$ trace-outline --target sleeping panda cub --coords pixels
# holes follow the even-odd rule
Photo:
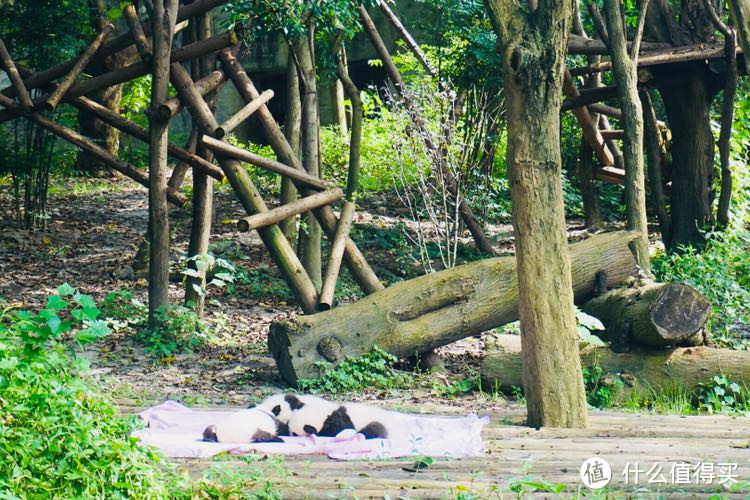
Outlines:
[[[388,413],[384,410],[362,404],[350,403],[337,403],[321,400],[315,402],[307,403],[301,408],[293,411],[289,423],[289,430],[292,435],[301,436],[313,435],[334,437],[345,429],[353,429],[364,435],[366,439],[379,438],[387,438],[395,433],[389,422]]]
[[[288,426],[280,422],[270,413],[259,407],[255,407],[236,412],[207,427],[203,432],[203,440],[212,442],[229,443],[274,442],[283,442],[278,435],[288,435]]]
[[[326,402],[324,399],[314,396],[308,395],[282,394],[276,394],[267,398],[262,402],[258,406],[273,414],[277,420],[283,424],[289,424],[292,414],[305,406],[306,404],[319,405]]]

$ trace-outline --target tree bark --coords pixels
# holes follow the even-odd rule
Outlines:
[[[289,49],[286,84],[287,95],[286,112],[284,122],[284,134],[293,152],[299,157],[301,140],[301,102],[298,71],[294,61],[292,48]],[[293,182],[289,179],[282,177],[281,182],[281,194],[280,205],[286,205],[293,202],[297,199],[297,192]],[[293,217],[281,222],[279,225],[282,231],[290,242],[294,242],[296,238],[297,218]]]
[[[590,230],[595,230],[602,227],[603,223],[599,194],[594,175],[595,167],[592,148],[586,139],[582,137],[579,152],[579,167],[577,175],[579,180],[583,203],[585,222],[586,227]]]
[[[620,0],[604,0],[605,14],[611,52],[613,70],[623,115],[622,120],[625,135],[623,143],[625,167],[625,192],[628,229],[638,232],[640,236],[633,243],[633,248],[638,264],[646,275],[652,273],[648,248],[648,225],[646,207],[645,182],[643,147],[643,114],[637,86],[638,53],[645,20],[645,14],[649,0],[642,0],[640,7],[638,29],[629,56],[626,41],[626,29],[623,22]]]
[[[199,318],[204,316],[206,277],[207,269],[203,266],[198,266],[196,260],[206,259],[210,241],[213,213],[213,179],[201,171],[194,169],[193,174],[193,209],[191,231],[188,249],[188,255],[193,261],[190,266],[198,272],[198,276],[187,276],[185,284],[185,302],[193,307]],[[213,35],[213,17],[210,11],[194,19],[197,40],[207,40]],[[211,66],[216,56],[205,56],[193,62],[193,70],[198,77],[207,76],[212,70]],[[209,161],[213,161],[213,153],[202,145],[196,149],[200,156]],[[207,102],[211,111],[215,112],[215,101],[216,93],[212,93]]]
[[[670,248],[671,236],[671,221],[667,212],[661,164],[661,144],[657,120],[649,92],[645,90],[640,93],[641,102],[643,106],[644,120],[644,132],[646,149],[649,168],[649,184],[654,210],[657,215],[663,242],[666,248]]]
[[[353,202],[358,188],[360,168],[361,147],[363,120],[364,116],[362,103],[359,90],[354,83],[349,75],[345,49],[342,48],[337,60],[338,72],[339,77],[344,87],[347,96],[351,102],[352,110],[350,141],[349,160],[347,178],[346,199]]]
[[[710,123],[711,105],[715,92],[707,82],[709,77],[703,69],[696,69],[692,74],[686,75],[679,84],[659,87],[672,136],[672,186],[670,191],[672,232],[669,249],[673,251],[684,245],[702,245],[705,241],[702,231],[712,220],[712,192],[714,184],[714,138]]]
[[[554,0],[541,3],[535,11],[527,14],[512,0],[486,0],[504,63],[508,131],[507,159],[511,192],[513,225],[515,234],[518,283],[520,299],[518,305],[524,349],[524,386],[527,400],[528,426],[584,427],[588,424],[586,398],[581,377],[571,278],[571,266],[567,243],[562,190],[562,174],[560,150],[560,112],[567,37],[570,31],[573,11],[572,3]]]
[[[583,311],[601,320],[606,329],[602,337],[616,345],[627,348],[633,343],[651,347],[680,346],[695,346],[703,343],[703,329],[711,312],[711,305],[705,297],[688,285],[673,283],[657,283],[646,281],[635,283],[628,287],[612,290],[585,303],[580,307]]]
[[[738,32],[740,44],[745,55],[746,61],[750,56],[750,0],[729,0],[728,2],[733,20]]]
[[[316,362],[325,360],[336,362],[347,356],[360,356],[376,345],[399,357],[409,357],[519,319],[519,295],[516,259],[512,257],[500,257],[473,262],[396,284],[357,302],[314,315],[294,318],[272,324],[269,336],[269,348],[284,379],[294,386],[298,378],[318,376]],[[606,272],[607,286],[615,287],[637,272],[634,258],[627,245],[633,236],[623,232],[597,235],[571,246],[574,273],[571,291],[571,302],[574,288],[576,299],[580,304],[593,295],[597,272]],[[340,346],[339,355],[317,346]]]
[[[157,327],[156,311],[161,307],[168,304],[170,231],[166,193],[167,189],[167,172],[168,122],[160,122],[153,113],[149,119],[150,132],[149,165],[149,239],[150,246],[149,267],[149,301],[148,320],[150,328]],[[174,30],[179,0],[157,0],[154,4],[152,23],[153,43],[153,59],[151,109],[155,110],[168,98],[169,84],[169,65]]]
[[[581,348],[581,364],[586,367],[601,367],[604,374],[613,374],[624,382],[627,388],[640,391],[645,395],[653,391],[674,391],[675,386],[686,389],[691,392],[697,391],[700,383],[710,383],[713,376],[722,374],[740,384],[750,385],[750,353],[743,351],[702,347],[692,347],[650,351],[637,351],[626,353],[616,353],[607,348],[588,345]],[[494,349],[486,355],[481,368],[482,380],[486,387],[498,387],[502,390],[510,392],[514,386],[520,386],[522,367],[521,345],[518,336],[508,335],[500,335]]]
[[[307,29],[307,37],[299,39],[294,45],[303,90],[301,98],[302,110],[302,156],[304,168],[309,175],[320,178],[320,140],[319,131],[320,127],[318,91],[316,65],[314,49],[314,30],[312,23]],[[322,256],[321,252],[322,232],[317,220],[312,212],[302,215],[306,226],[300,230],[299,239],[298,254],[315,287],[319,291],[322,284]]]

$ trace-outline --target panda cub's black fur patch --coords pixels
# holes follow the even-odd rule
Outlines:
[[[387,431],[385,427],[381,422],[373,421],[358,431],[360,433],[364,435],[366,439],[374,439],[376,438],[387,439],[388,435]]]
[[[292,411],[302,408],[305,404],[298,398],[292,394],[287,394],[284,399],[289,405]],[[278,408],[278,412],[275,412],[277,416],[280,411],[280,406],[274,407],[274,411]]]
[[[216,432],[216,427],[215,425],[211,425],[207,427],[206,427],[203,433],[203,441],[210,442],[218,442],[218,438]]]

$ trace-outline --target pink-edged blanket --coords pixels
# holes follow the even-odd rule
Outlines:
[[[473,414],[463,417],[426,416],[391,412],[394,423],[404,430],[405,439],[366,439],[351,429],[345,430],[335,437],[282,437],[284,443],[215,443],[202,441],[202,433],[205,427],[232,413],[227,411],[192,410],[174,401],[168,401],[139,413],[146,424],[146,428],[132,432],[143,444],[156,447],[169,457],[182,458],[198,458],[212,456],[226,451],[238,454],[258,453],[291,455],[322,454],[337,459],[380,458],[391,458],[412,456],[452,457],[457,458],[481,455],[484,451],[481,430],[489,421],[489,417],[480,418]]]

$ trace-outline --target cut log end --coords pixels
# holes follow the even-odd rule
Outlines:
[[[711,304],[705,297],[689,286],[683,284],[673,283],[663,287],[650,312],[651,321],[664,339],[671,339],[678,342],[691,337],[700,331],[706,323],[711,311]]]

